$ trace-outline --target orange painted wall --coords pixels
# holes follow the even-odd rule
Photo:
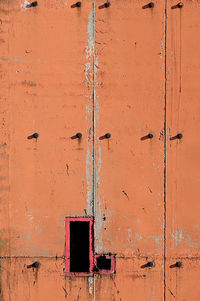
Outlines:
[[[200,297],[199,272],[200,245],[199,210],[200,144],[198,139],[200,130],[199,107],[200,86],[199,81],[200,25],[199,21],[200,3],[196,0],[185,0],[181,9],[174,0],[155,1],[153,8],[141,8],[148,3],[143,0],[113,0],[108,8],[102,6],[105,2],[98,0],[84,0],[81,7],[70,7],[76,2],[61,0],[38,0],[38,6],[26,8],[27,1],[3,0],[0,4],[0,209],[0,301],[78,300],[137,301],[198,301]],[[89,216],[94,215],[95,253],[116,253],[116,274],[79,277],[65,277],[65,216]],[[36,261],[41,263],[40,268],[26,269],[28,265]],[[35,132],[39,133],[39,139],[26,139]],[[78,132],[82,133],[82,139],[70,139]],[[110,139],[98,139],[107,133],[112,134]],[[154,262],[154,267],[141,267],[148,262]],[[142,139],[150,133],[154,136],[150,139]],[[182,139],[175,139],[178,133],[182,134]],[[180,267],[173,266],[177,262],[181,262]]]

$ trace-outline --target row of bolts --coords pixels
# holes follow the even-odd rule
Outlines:
[[[148,262],[145,264],[140,267],[142,268],[150,268],[155,266],[155,263],[153,261],[149,261],[151,262]],[[40,262],[37,261],[29,265],[27,265],[28,270],[30,268],[39,268],[40,266]],[[182,267],[182,262],[180,261],[178,261],[174,264],[170,265],[170,268],[176,268],[176,267],[178,268]]]
[[[170,140],[171,140],[180,139],[178,140],[182,139],[183,135],[182,133],[178,133],[177,135],[170,138]],[[152,133],[149,133],[148,135],[141,137],[141,140],[152,139],[154,137]],[[77,133],[73,136],[72,135],[71,139],[81,139],[82,137],[82,133],[79,132]],[[39,136],[39,132],[38,134],[37,132],[27,137],[27,139],[37,139]],[[110,133],[106,133],[106,134],[98,138],[101,140],[106,139],[107,139],[111,138],[111,134]]]
[[[154,262],[147,262],[147,263],[141,266],[141,268],[150,268],[154,266],[155,265]],[[32,264],[27,266],[27,268],[38,268],[40,267],[40,263],[39,262],[35,262]],[[79,132],[75,134],[77,135],[72,136],[71,139],[81,139],[82,137],[82,133]],[[112,138],[110,133],[106,133],[105,135],[100,137],[99,140],[106,139]],[[182,265],[182,262],[178,261],[176,263],[170,266],[170,268],[178,267],[179,269]],[[156,5],[152,2],[151,2],[141,8],[145,9],[148,8],[152,8]],[[151,139],[153,138],[153,134],[151,133],[149,133],[149,134],[141,138],[141,140]],[[175,136],[170,138],[170,140],[178,139],[182,139],[183,135],[180,133],[179,133]],[[37,139],[39,137],[39,133],[35,133],[29,136],[28,135],[28,139],[33,139],[33,138]],[[39,2],[35,1],[26,6],[28,7],[26,8],[35,7],[39,4],[37,3]],[[101,6],[98,8],[103,8],[103,7],[107,8],[110,7],[111,3],[107,1],[106,3],[105,3]],[[81,7],[82,5],[83,4],[79,1],[70,7]],[[181,2],[178,3],[178,4],[172,7],[173,8],[181,8],[183,7],[183,3]]]
[[[149,8],[153,8],[155,6],[154,2],[151,2],[147,4],[142,7],[144,9]],[[38,6],[38,2],[36,1],[35,1],[31,3],[26,6],[26,8],[34,7]],[[182,8],[184,3],[180,2],[179,3],[171,7],[173,9],[178,8]],[[103,4],[104,5],[99,6],[100,9],[105,7],[106,8],[110,7],[111,3],[108,1]],[[79,1],[75,3],[76,4],[71,5],[71,8],[77,7],[81,7],[82,6],[82,2]]]

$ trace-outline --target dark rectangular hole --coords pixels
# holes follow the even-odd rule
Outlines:
[[[70,272],[89,272],[90,263],[89,256],[90,246],[89,248],[90,242],[90,223],[87,221],[70,221]]]
[[[100,270],[111,270],[111,258],[107,258],[104,256],[99,256],[97,259],[97,268]]]

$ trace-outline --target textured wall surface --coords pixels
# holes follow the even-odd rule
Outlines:
[[[200,165],[200,145],[199,141],[200,121],[200,57],[200,2],[196,0],[184,0],[183,5],[173,0],[155,1],[153,7],[143,0],[111,0],[109,8],[104,5],[104,0],[83,0],[81,7],[75,6],[76,1],[56,0],[38,0],[38,6],[28,7],[28,1],[1,0],[0,6],[0,301],[41,301],[45,300],[64,301],[88,300],[109,301],[200,301],[200,225],[199,221]],[[116,273],[104,275],[96,273],[92,276],[76,277],[65,277],[65,217],[94,216],[94,253],[111,253],[116,255]],[[26,269],[29,264],[40,261],[40,266]],[[78,132],[82,133],[82,139],[70,139]],[[40,133],[38,138],[26,139],[35,132]],[[107,139],[103,136],[107,133],[112,135]]]

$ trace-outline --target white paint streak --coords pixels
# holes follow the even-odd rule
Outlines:
[[[87,140],[87,145],[86,166],[86,170],[87,190],[87,214],[92,216],[93,212],[93,144],[93,136],[92,132],[93,124],[92,126],[93,118],[93,88],[91,84],[93,80],[93,66],[92,61],[93,63],[94,49],[95,42],[94,25],[94,14],[93,10],[89,13],[88,26],[88,42],[86,48],[86,58],[85,69],[84,71],[86,80],[86,84],[88,88],[88,102],[86,108],[86,116],[88,132],[87,135],[88,139]]]
[[[93,295],[94,280],[94,277],[88,277],[89,290],[89,294],[92,295]]]

